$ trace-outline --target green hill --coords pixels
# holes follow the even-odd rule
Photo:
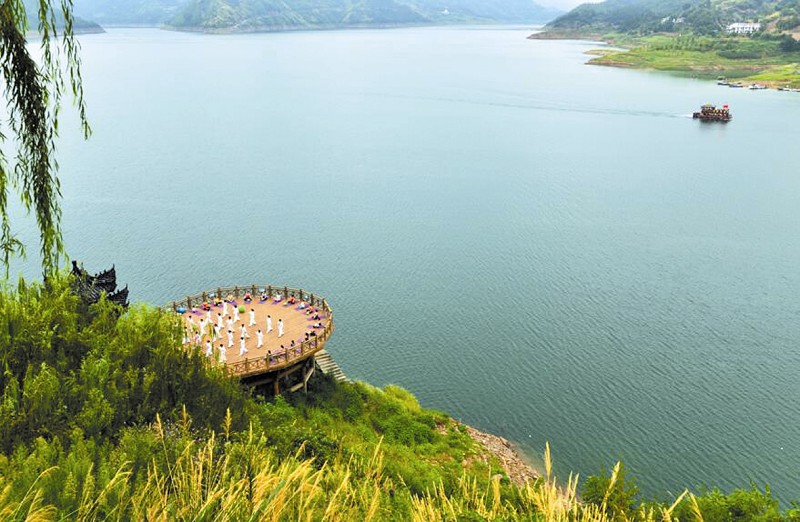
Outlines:
[[[773,88],[797,89],[800,85],[800,0],[608,0],[597,4],[584,4],[547,24],[543,32],[531,35],[530,39],[569,38],[584,38],[599,39],[625,49],[624,51],[603,49],[590,53],[598,55],[590,60],[589,64],[669,71],[704,78],[726,77]],[[749,23],[758,30],[734,35],[730,24]]]
[[[75,34],[80,34],[103,33],[103,28],[96,22],[84,17],[73,16],[73,30]],[[38,4],[33,0],[25,0],[23,4],[28,17],[28,23],[30,30],[35,32],[38,28]],[[60,31],[64,26],[64,15],[58,10],[55,15],[55,25]]]
[[[527,23],[544,22],[556,16],[557,12],[540,6],[529,0],[456,0],[450,1],[432,0],[302,0],[290,3],[277,0],[190,0],[169,23],[170,27],[178,29],[220,32],[289,30],[328,28],[367,27],[468,23]]]
[[[82,17],[95,21],[104,26],[159,26],[174,16],[180,7],[185,4],[187,0],[74,0],[74,12]]]
[[[619,32],[649,34],[661,32],[691,33],[703,35],[725,34],[729,24],[739,22],[759,22],[763,32],[779,32],[797,28],[800,24],[800,0],[612,0],[594,4],[584,4],[548,23],[545,29],[555,31],[581,31],[591,33]]]

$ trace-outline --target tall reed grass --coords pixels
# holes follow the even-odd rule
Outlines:
[[[163,444],[163,454],[154,459],[145,479],[137,485],[129,483],[130,473],[127,464],[121,466],[106,486],[98,490],[92,487],[92,470],[88,470],[78,508],[73,513],[59,514],[55,508],[44,504],[38,482],[34,483],[20,501],[11,499],[11,485],[0,482],[0,520],[40,522],[68,519],[82,521],[281,521],[359,521],[410,520],[416,522],[432,522],[484,520],[567,522],[608,522],[612,521],[673,522],[672,510],[688,495],[693,505],[696,520],[703,521],[695,499],[685,491],[670,507],[640,509],[632,514],[609,512],[606,500],[617,479],[619,464],[613,471],[603,505],[581,503],[577,493],[577,477],[571,475],[563,485],[553,474],[549,445],[544,452],[545,476],[514,490],[513,501],[501,494],[500,477],[490,477],[483,483],[464,474],[456,490],[448,492],[439,484],[422,495],[413,495],[383,473],[383,454],[379,443],[371,458],[365,461],[336,459],[320,463],[313,459],[301,459],[302,448],[291,458],[277,459],[267,445],[264,437],[251,429],[233,441],[229,433],[212,434],[204,443],[186,439],[177,457],[170,458],[166,440],[169,436],[158,418],[152,429]],[[43,472],[40,479],[53,472],[52,468]],[[168,462],[155,462],[164,457]]]

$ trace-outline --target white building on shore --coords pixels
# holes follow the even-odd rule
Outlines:
[[[727,26],[727,32],[730,34],[751,34],[760,30],[761,24],[759,23],[732,23]]]

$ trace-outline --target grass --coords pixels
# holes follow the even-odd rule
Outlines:
[[[152,427],[152,434],[163,446],[163,451],[155,457],[143,482],[135,488],[128,487],[131,471],[128,463],[124,463],[102,489],[91,487],[91,472],[84,478],[84,489],[77,507],[65,517],[79,521],[170,520],[216,521],[257,520],[319,520],[342,521],[408,520],[422,522],[478,520],[607,521],[613,518],[605,502],[600,505],[580,503],[577,494],[577,478],[571,477],[563,486],[552,474],[549,446],[545,452],[546,476],[515,490],[513,502],[504,493],[498,477],[489,479],[487,488],[476,478],[462,475],[456,490],[450,493],[440,484],[435,484],[421,495],[411,495],[384,472],[385,457],[379,444],[368,460],[338,458],[320,465],[313,459],[301,459],[302,447],[291,458],[277,459],[269,450],[264,437],[251,430],[235,441],[212,435],[204,444],[186,439],[174,458],[167,448],[169,435],[159,419]],[[53,521],[59,519],[57,508],[43,503],[44,492],[41,485],[53,471],[45,470],[20,500],[12,500],[9,494],[10,486],[0,483],[0,519],[23,521]],[[671,522],[672,510],[689,494],[684,492],[672,506],[637,511],[629,520]],[[606,498],[610,495],[616,480],[613,473]]]
[[[615,45],[629,48],[622,51],[601,50],[598,56],[589,60],[590,64],[655,70],[673,72],[704,78],[715,78],[719,76],[766,84],[774,87],[787,85],[792,86],[800,85],[800,53],[780,53],[777,41],[742,38],[717,38],[694,36],[657,35],[641,38],[611,34],[603,38]]]

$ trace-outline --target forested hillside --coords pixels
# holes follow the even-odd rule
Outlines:
[[[169,23],[173,28],[209,31],[247,31],[386,26],[467,23],[501,23],[522,22],[526,23],[543,22],[553,18],[557,13],[538,5],[531,0],[453,0],[448,2],[441,0],[305,0],[289,3],[276,0],[190,0]]]
[[[737,22],[760,22],[764,32],[777,32],[791,30],[800,25],[800,0],[609,0],[600,3],[584,4],[549,23],[547,27],[552,30],[575,30],[599,32],[635,32],[639,34],[649,34],[659,32],[690,32],[703,35],[724,34],[729,24]]]
[[[106,26],[123,25],[146,26],[159,26],[174,16],[180,6],[185,5],[186,0],[74,0],[74,14]]]

